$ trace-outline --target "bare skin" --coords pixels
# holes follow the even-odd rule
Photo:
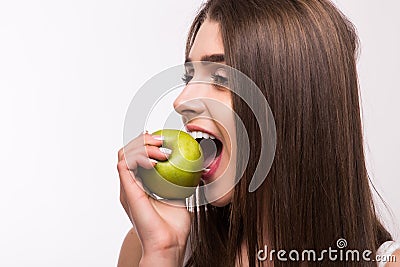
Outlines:
[[[135,170],[138,165],[148,169],[156,164],[150,161],[146,154],[151,158],[158,160],[166,160],[165,154],[159,151],[162,141],[154,139],[150,134],[142,134],[132,141],[125,148],[125,153],[120,149],[118,168],[121,185],[120,200],[134,227],[127,233],[120,252],[118,263],[118,267],[149,266],[183,266],[184,255],[190,228],[190,215],[186,209],[168,205],[151,198],[141,189],[141,185],[136,181]],[[232,101],[229,92],[202,85],[202,91],[189,83],[174,103],[175,110],[181,114],[183,121],[192,120],[195,125],[215,132],[224,143],[224,147],[231,148],[231,138],[235,138],[232,120],[227,116],[212,112],[212,107],[209,107],[206,101],[202,102],[201,98],[210,98],[230,106]],[[205,56],[217,54],[224,54],[224,50],[222,40],[217,23],[206,20],[202,25],[197,35],[188,57],[193,61],[200,61]],[[213,177],[204,182],[208,183],[223,176],[234,177],[234,171],[229,163],[236,161],[234,148],[223,155],[222,163]],[[225,206],[231,201],[232,193],[231,191],[211,204],[217,206]],[[223,128],[209,120],[193,119],[193,116],[204,114],[215,119],[223,124]],[[387,263],[385,267],[400,267],[400,249],[393,254],[398,260],[392,263]],[[243,257],[241,266],[249,266],[247,258]],[[247,255],[246,246],[242,246],[242,255]],[[236,266],[240,266],[237,260]],[[226,130],[229,129],[230,136]]]
[[[166,160],[166,156],[159,149],[163,142],[147,134],[141,134],[118,152],[118,169],[121,187],[120,192],[120,200],[134,227],[127,235],[121,249],[118,267],[133,266],[182,266],[190,227],[190,215],[186,208],[173,206],[155,200],[147,195],[143,190],[135,175],[137,167],[150,168],[156,164],[149,159]],[[175,110],[180,113],[184,122],[190,120],[192,125],[204,128],[216,134],[224,144],[225,152],[222,157],[220,166],[209,182],[213,181],[221,176],[233,177],[234,165],[235,161],[230,158],[232,154],[230,141],[233,137],[231,132],[234,126],[233,116],[228,116],[214,112],[205,99],[213,99],[230,107],[232,106],[230,92],[226,90],[219,90],[210,84],[202,85],[202,90],[198,90],[197,85],[189,83],[175,101],[174,106]],[[188,57],[193,61],[201,61],[204,56],[224,53],[221,36],[219,32],[218,23],[207,21],[202,25]],[[211,204],[218,206],[227,205],[231,199],[231,191]],[[207,115],[220,123],[215,123],[211,120],[195,119],[196,115]],[[231,135],[227,135],[229,130]]]
[[[127,234],[123,242],[120,252],[118,262],[118,267],[128,267],[139,266],[140,260],[142,256],[142,249],[140,240],[137,235],[136,231],[133,227]]]
[[[169,205],[156,200],[151,197],[143,190],[141,185],[136,179],[135,175],[137,166],[141,166],[144,168],[151,168],[155,163],[149,160],[148,156],[157,160],[166,160],[166,155],[157,148],[161,146],[162,141],[156,139],[152,136],[148,134],[141,134],[118,152],[118,169],[121,187],[120,194],[120,200],[126,212],[132,223],[136,228],[137,236],[132,235],[128,235],[121,250],[122,257],[120,260],[121,264],[133,262],[137,263],[140,254],[139,266],[181,266],[183,263],[183,259],[190,227],[190,216],[186,208]],[[141,253],[136,253],[132,254],[133,259],[126,259],[127,252],[131,248],[138,248],[138,239],[142,249]]]

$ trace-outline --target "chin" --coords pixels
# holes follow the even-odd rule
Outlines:
[[[219,207],[223,207],[231,203],[232,200],[233,190],[231,190],[220,198],[212,202],[209,203],[213,206]]]

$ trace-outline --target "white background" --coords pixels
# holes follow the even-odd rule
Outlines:
[[[66,266],[116,266],[120,245],[131,225],[119,202],[119,185],[116,167],[118,150],[122,145],[122,135],[125,112],[136,90],[153,75],[166,68],[183,62],[185,37],[191,21],[201,1],[99,1],[92,0],[50,1],[0,1],[0,262],[0,266]],[[400,176],[398,172],[400,144],[399,107],[400,33],[399,2],[394,0],[371,1],[359,0],[339,0],[338,4],[354,23],[358,29],[362,44],[362,53],[358,64],[362,89],[363,112],[368,156],[368,165],[373,181],[394,213],[396,222],[400,217]]]

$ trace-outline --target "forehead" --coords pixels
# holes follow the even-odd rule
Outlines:
[[[224,50],[223,46],[222,37],[220,33],[219,24],[216,22],[209,20],[205,20],[201,26],[197,34],[193,44],[189,53],[189,57],[194,61],[199,61],[203,56],[213,54],[224,54]]]

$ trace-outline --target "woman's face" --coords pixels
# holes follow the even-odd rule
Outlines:
[[[206,185],[218,180],[217,186],[205,186],[206,199],[211,200],[218,199],[210,203],[216,206],[224,206],[230,202],[232,194],[232,190],[235,173],[236,153],[236,137],[231,92],[229,89],[210,83],[211,82],[221,83],[225,82],[226,74],[221,65],[217,64],[204,64],[204,61],[221,63],[219,64],[225,64],[224,57],[224,51],[222,39],[219,29],[219,24],[210,20],[206,20],[199,29],[185,64],[186,73],[185,78],[187,85],[174,102],[174,107],[177,112],[181,114],[186,130],[192,134],[196,138],[202,137],[206,139],[210,139],[210,135],[215,138],[213,141],[209,140],[198,139],[201,143],[207,147],[212,148],[214,152],[209,156],[205,155],[206,159],[202,179]]]

